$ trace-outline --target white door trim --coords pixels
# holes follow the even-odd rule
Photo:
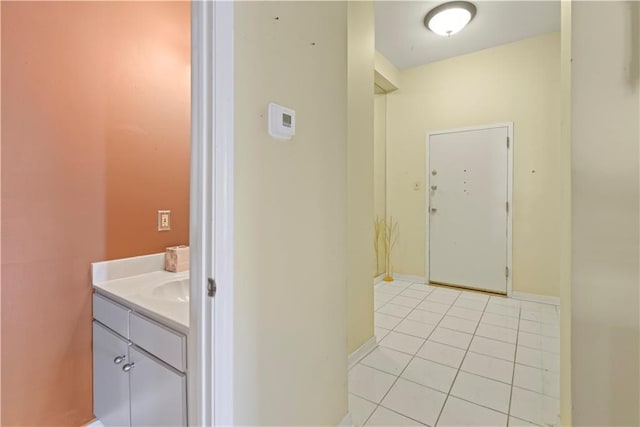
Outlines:
[[[509,269],[509,275],[507,278],[507,296],[512,297],[513,265],[513,221],[513,163],[514,139],[513,122],[506,122],[488,125],[475,126],[429,132],[426,137],[425,180],[425,203],[424,207],[425,227],[425,271],[426,283],[430,283],[430,258],[429,235],[429,227],[430,217],[429,213],[430,191],[430,169],[429,156],[430,146],[429,142],[431,136],[444,134],[500,128],[506,127],[508,132],[509,146],[507,153],[507,201],[509,204],[509,210],[507,218],[507,266]]]
[[[233,425],[233,315],[233,190],[233,130],[234,126],[233,73],[233,2],[193,1],[191,5],[191,55],[191,176],[190,199],[190,243],[191,249],[190,272],[190,326],[188,340],[188,407],[189,425],[207,426],[216,425]],[[211,277],[217,282],[217,295],[212,299],[207,294],[207,280]]]

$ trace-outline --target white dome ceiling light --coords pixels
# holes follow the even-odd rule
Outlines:
[[[438,35],[448,37],[461,31],[474,17],[476,13],[476,8],[474,4],[466,1],[454,1],[442,4],[434,8],[428,12],[424,19],[424,25],[433,32]]]

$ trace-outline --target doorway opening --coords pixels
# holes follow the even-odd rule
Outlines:
[[[558,425],[560,410],[560,358],[559,295],[561,281],[567,267],[561,257],[567,243],[556,219],[565,215],[565,182],[557,182],[569,165],[557,153],[562,143],[559,93],[561,88],[560,43],[560,3],[477,2],[478,13],[466,29],[446,39],[420,28],[415,16],[425,16],[434,5],[406,2],[380,2],[375,5],[376,56],[375,79],[385,91],[376,91],[374,109],[374,217],[383,216],[398,224],[397,244],[390,253],[394,282],[374,283],[374,319],[377,347],[351,368],[349,381],[355,425],[519,425]],[[510,27],[491,23],[507,16]],[[539,207],[558,206],[554,212]]]

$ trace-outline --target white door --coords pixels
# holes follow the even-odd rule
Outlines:
[[[508,218],[509,182],[510,177],[508,151],[509,126],[504,126],[429,135],[429,177],[428,235],[429,243],[429,281],[502,293],[507,293],[509,223]]]

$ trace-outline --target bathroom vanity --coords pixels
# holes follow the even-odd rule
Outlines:
[[[163,271],[164,254],[153,255],[93,264],[93,383],[95,416],[106,426],[151,426],[158,425],[187,426],[187,345],[189,301],[188,273],[171,273]]]

